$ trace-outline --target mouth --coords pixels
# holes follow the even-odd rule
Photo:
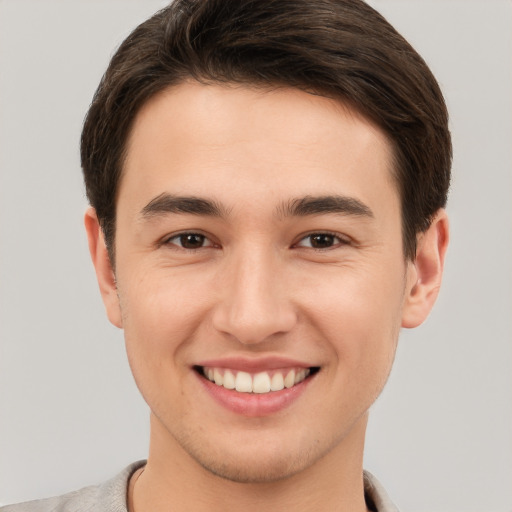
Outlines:
[[[211,366],[195,366],[194,369],[201,377],[225,389],[235,391],[239,393],[256,394],[272,394],[287,389],[292,389],[319,372],[319,367],[310,367],[306,368],[302,367],[275,369],[251,373],[246,371]]]

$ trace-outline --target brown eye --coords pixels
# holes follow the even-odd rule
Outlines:
[[[205,237],[199,234],[186,234],[180,236],[180,242],[181,246],[187,249],[196,249],[202,247],[204,243]]]
[[[327,233],[313,233],[303,238],[297,245],[300,247],[307,247],[315,249],[328,249],[345,243],[341,238],[333,234]]]
[[[336,238],[332,235],[326,234],[317,234],[311,236],[311,246],[315,248],[326,248],[331,247],[334,243]]]
[[[211,246],[212,244],[206,236],[199,233],[183,233],[170,238],[167,242],[167,244],[172,244],[182,248],[190,250],[199,249],[205,247]]]

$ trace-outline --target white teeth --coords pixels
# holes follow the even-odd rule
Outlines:
[[[283,389],[284,389],[284,379],[282,374],[280,373],[275,373],[272,378],[270,388],[273,391],[279,391]]]
[[[306,376],[306,371],[305,369],[301,369],[303,370],[298,371],[295,376],[294,383],[296,384],[302,381]]]
[[[235,389],[235,378],[232,372],[228,370],[226,370],[224,374],[224,379],[223,386],[227,389]]]
[[[284,377],[284,370],[274,370],[272,378],[268,372],[262,372],[252,375],[248,372],[240,371],[236,372],[231,370],[219,368],[203,368],[203,373],[206,378],[217,385],[230,390],[234,389],[239,392],[248,393],[264,394],[273,391],[280,391],[286,388],[290,388],[304,380],[310,373],[310,369],[290,369]]]
[[[265,372],[256,374],[253,378],[252,389],[253,393],[268,393],[271,389],[271,381],[269,375]]]
[[[214,380],[216,384],[220,386],[223,385],[224,379],[222,374],[218,369],[214,369]]]
[[[236,391],[243,392],[248,392],[248,393],[252,392],[252,378],[250,374],[245,372],[238,372],[235,381],[235,387]]]
[[[284,380],[284,386],[287,388],[291,388],[295,383],[295,370],[290,370],[290,371],[286,376]]]

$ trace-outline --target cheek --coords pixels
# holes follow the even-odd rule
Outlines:
[[[204,287],[197,281],[183,278],[170,272],[148,272],[138,279],[130,279],[127,286],[120,280],[119,291],[127,351],[132,369],[136,378],[145,372],[151,380],[159,378],[159,369],[163,369],[166,364],[178,367],[182,350],[193,339],[207,308],[207,302],[204,296]]]
[[[183,417],[187,412],[189,405],[183,394],[182,385],[192,376],[184,360],[186,348],[196,336],[196,332],[205,313],[205,300],[199,296],[203,286],[189,279],[181,279],[170,272],[147,272],[140,278],[127,280],[125,288],[120,278],[119,290],[123,321],[127,356],[136,385],[154,414],[161,418],[166,416]],[[176,400],[177,396],[182,396],[181,400]]]
[[[393,360],[401,321],[404,279],[402,266],[397,264],[394,269],[390,266],[377,269],[361,267],[357,269],[342,269],[321,280],[312,279],[302,285],[311,292],[303,295],[308,304],[303,309],[304,314],[309,316],[309,322],[315,326],[332,351],[331,360],[342,366],[353,370],[352,378],[359,379],[359,375],[379,381],[386,378]],[[325,283],[322,287],[313,285],[320,282]]]

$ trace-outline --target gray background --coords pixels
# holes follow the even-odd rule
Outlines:
[[[86,247],[81,217],[86,206],[79,167],[78,142],[83,116],[111,53],[134,26],[165,4],[160,0],[45,0],[0,0],[0,504],[51,495],[103,480],[147,453],[148,411],[134,386],[125,358],[122,335],[106,321]],[[502,0],[373,0],[373,4],[411,41],[431,66],[443,87],[450,110],[455,150],[453,190],[449,203],[452,237],[441,296],[428,322],[417,330],[403,332],[395,367],[385,392],[374,407],[368,433],[366,467],[376,473],[402,510],[421,512],[512,511],[512,59],[512,1]]]

